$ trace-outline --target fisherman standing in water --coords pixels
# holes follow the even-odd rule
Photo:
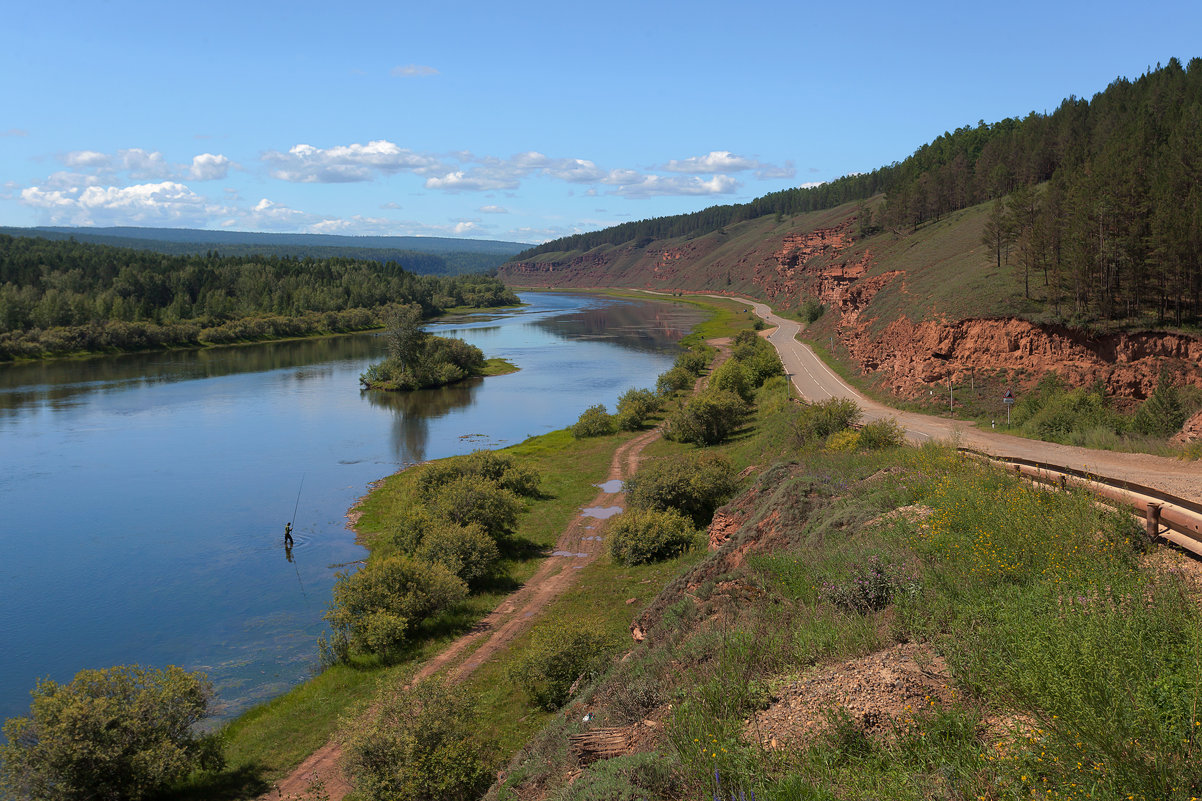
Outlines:
[[[291,522],[286,524],[284,532],[284,540],[285,548],[290,549],[293,545],[293,539],[291,534],[292,528]]]

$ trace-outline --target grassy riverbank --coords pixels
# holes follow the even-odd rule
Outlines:
[[[503,450],[542,475],[539,493],[520,516],[513,538],[514,546],[504,553],[496,575],[486,586],[442,614],[423,622],[407,647],[386,662],[377,657],[356,656],[348,663],[334,664],[282,696],[248,711],[224,727],[228,765],[220,774],[200,776],[180,792],[185,797],[242,799],[263,792],[331,738],[343,717],[370,701],[382,688],[404,683],[422,664],[467,631],[533,574],[558,536],[597,491],[596,484],[604,480],[615,450],[638,432],[625,432],[601,438],[578,440],[563,430],[539,436]],[[611,566],[586,569],[569,600],[559,601],[547,619],[562,615],[587,618],[603,607],[597,591],[617,604],[603,614],[609,628],[617,627],[629,593],[648,594],[674,568],[666,565],[617,571]],[[360,503],[356,531],[369,548],[389,519],[412,503],[414,473],[403,471],[382,480]],[[703,337],[730,336],[752,322],[725,303],[688,302],[712,313],[689,338],[694,343]],[[510,755],[543,717],[533,713],[520,725],[504,714],[494,718]],[[486,375],[502,375],[517,368],[510,363],[494,358],[486,369]],[[506,706],[506,693],[493,685],[491,701],[499,711]],[[482,673],[495,676],[491,665]]]

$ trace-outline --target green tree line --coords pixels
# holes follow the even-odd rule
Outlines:
[[[426,318],[456,306],[488,307],[516,303],[518,298],[493,277],[478,275],[445,276],[415,275],[394,262],[362,261],[348,258],[304,259],[285,257],[201,255],[178,256],[75,242],[0,235],[0,360],[62,352],[143,348],[301,335],[321,331],[359,330],[379,325],[379,311],[394,304],[416,304]]]
[[[904,237],[921,224],[979,203],[1004,199],[993,219],[993,244],[1001,260],[1013,250],[1030,294],[1033,279],[1045,288],[1040,294],[1058,316],[1106,320],[1154,316],[1162,322],[1196,323],[1202,313],[1202,59],[1193,57],[1185,67],[1176,58],[1134,80],[1118,78],[1091,100],[1070,96],[1053,111],[958,128],[939,136],[906,159],[863,174],[845,176],[817,187],[771,193],[745,204],[716,206],[689,214],[638,221],[549,242],[513,257],[518,261],[542,254],[705,234],[735,223],[771,214],[788,215],[886,196],[874,217],[861,207],[861,233],[885,227]]]

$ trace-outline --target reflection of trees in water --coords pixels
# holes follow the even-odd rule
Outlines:
[[[456,409],[471,405],[476,392],[484,380],[477,377],[468,379],[446,387],[405,392],[394,392],[378,390],[368,390],[361,393],[371,405],[393,411],[392,442],[394,453],[398,462],[416,462],[424,460],[429,432],[428,420],[443,416]]]
[[[627,301],[537,320],[530,324],[553,335],[567,339],[601,339],[632,350],[648,352],[663,352],[680,340],[703,316],[690,308],[674,307],[652,302],[631,302]]]
[[[15,410],[36,403],[48,402],[53,406],[88,394],[191,380],[299,367],[306,368],[297,375],[300,379],[329,372],[327,364],[333,361],[378,359],[383,352],[383,341],[378,336],[361,334],[214,348],[94,357],[77,360],[60,360],[0,366],[0,410]]]

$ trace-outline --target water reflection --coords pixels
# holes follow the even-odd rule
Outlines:
[[[629,349],[646,352],[662,352],[681,339],[697,321],[696,310],[635,301],[627,301],[582,309],[573,313],[535,319],[528,324],[559,338],[574,340],[605,340]]]
[[[331,361],[378,359],[384,350],[383,338],[371,333],[217,348],[133,354],[6,365],[0,365],[0,417],[7,417],[25,408],[44,404],[57,411],[73,408],[90,396],[171,383],[246,373],[257,373],[298,367],[295,377],[300,381],[328,377],[332,371]]]
[[[391,429],[392,449],[397,463],[425,462],[429,432],[429,421],[443,416],[456,409],[471,406],[475,395],[485,380],[481,378],[470,378],[451,386],[407,392],[391,392],[375,390],[365,390],[361,394],[373,407],[389,409],[393,414]]]

